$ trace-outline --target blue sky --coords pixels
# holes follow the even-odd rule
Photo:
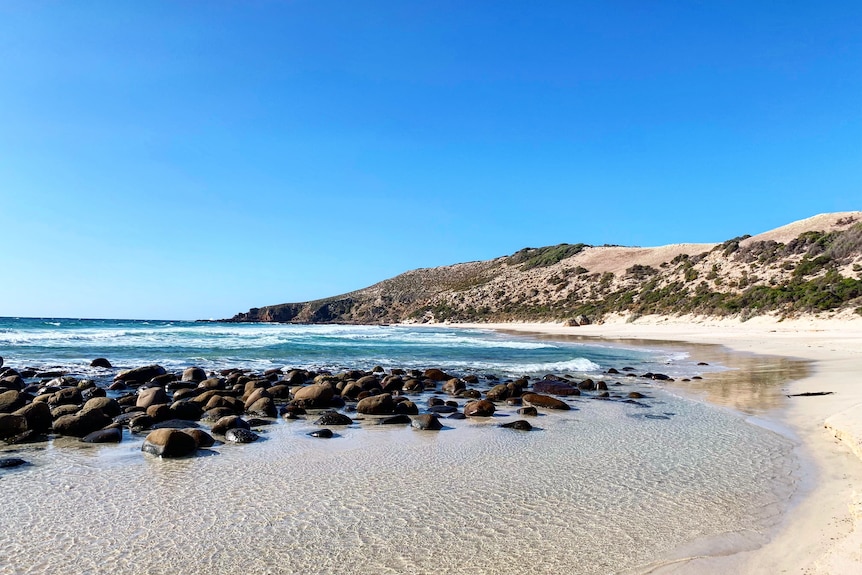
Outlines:
[[[357,289],[408,270],[507,255],[525,247],[570,243],[641,245],[721,241],[746,233],[753,234],[819,213],[862,209],[862,2],[608,2],[444,1],[52,2],[4,0],[0,5],[0,235],[0,316],[110,317],[184,319],[228,317],[253,306],[314,299]]]

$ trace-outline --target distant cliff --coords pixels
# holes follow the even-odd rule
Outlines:
[[[636,316],[654,313],[672,315],[691,313],[710,316],[737,316],[744,318],[766,313],[788,316],[851,309],[862,315],[862,211],[817,215],[753,237],[743,236],[718,244],[680,244],[649,248],[572,244],[524,249],[512,255],[490,260],[414,270],[351,293],[308,302],[290,303],[253,308],[226,321],[241,322],[342,323],[378,324],[382,323],[459,321],[466,322],[543,321],[598,322],[609,312]]]

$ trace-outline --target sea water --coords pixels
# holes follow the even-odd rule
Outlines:
[[[0,353],[12,367],[58,368],[98,376],[87,364],[96,356],[108,357],[117,368],[159,363],[170,370],[196,365],[209,369],[295,367],[319,370],[438,367],[456,374],[494,374],[502,378],[550,373],[606,379],[613,392],[639,391],[647,397],[637,403],[569,397],[572,412],[546,412],[531,420],[535,430],[522,432],[497,427],[518,417],[502,405],[493,418],[443,421],[446,427],[437,433],[375,424],[371,419],[337,429],[331,441],[308,437],[313,420],[282,420],[261,429],[262,440],[248,445],[218,445],[190,459],[160,460],[140,453],[141,437],[127,434],[120,445],[83,446],[69,437],[46,443],[0,447],[0,457],[14,453],[32,465],[0,473],[0,573],[166,573],[189,572],[224,573],[609,573],[644,569],[678,553],[750,548],[763,542],[794,490],[794,464],[788,439],[750,423],[739,413],[680,397],[646,380],[607,376],[610,367],[692,376],[708,370],[680,352],[540,340],[488,331],[430,327],[302,326],[84,320],[9,320],[0,320]]]

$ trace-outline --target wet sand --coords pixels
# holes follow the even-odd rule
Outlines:
[[[653,346],[668,342],[687,347],[696,359],[709,356],[709,345],[725,347],[712,349],[718,357],[725,353],[723,364],[748,369],[752,376],[742,382],[731,372],[680,389],[685,393],[693,393],[710,402],[752,415],[751,422],[774,428],[794,439],[795,453],[799,461],[799,488],[785,517],[766,543],[755,548],[715,546],[711,549],[680,550],[663,561],[637,573],[776,573],[833,574],[862,572],[862,432],[862,318],[846,316],[839,319],[779,321],[769,318],[756,318],[743,323],[733,320],[704,320],[697,318],[646,317],[629,324],[621,317],[602,325],[567,327],[556,324],[480,324],[475,327],[544,334],[548,336]],[[815,392],[833,392],[828,395],[792,397],[788,395]]]

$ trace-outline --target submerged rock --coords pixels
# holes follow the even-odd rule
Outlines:
[[[225,440],[234,443],[250,443],[259,439],[259,435],[250,430],[242,428],[230,428],[225,434]]]
[[[514,429],[524,431],[528,431],[532,430],[532,425],[528,421],[524,420],[517,420],[512,422],[501,424],[500,427]]]
[[[325,428],[317,430],[308,433],[309,436],[319,438],[332,438],[334,434],[330,429]]]
[[[437,417],[432,414],[422,414],[412,418],[411,422],[411,426],[416,429],[423,430],[441,430],[443,426]]]

